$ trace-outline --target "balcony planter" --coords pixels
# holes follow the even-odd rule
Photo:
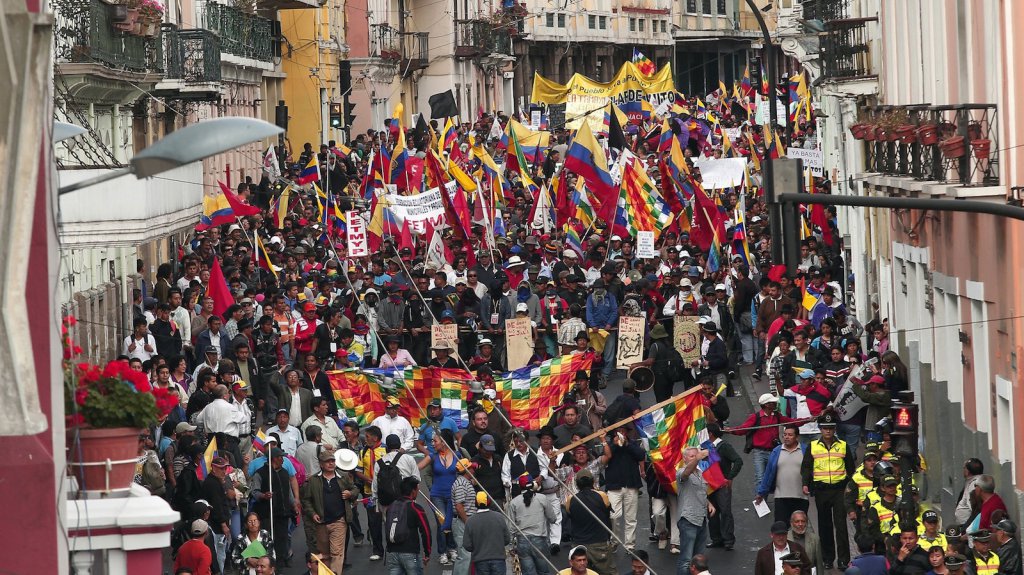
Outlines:
[[[939,142],[937,125],[932,124],[924,124],[917,128],[917,139],[920,144],[925,145],[933,145]]]
[[[982,139],[982,129],[980,123],[976,122],[971,122],[967,128],[967,137],[972,143],[976,140]]]
[[[886,127],[879,127],[876,132],[876,140],[884,142],[891,142],[896,141],[897,137],[896,131],[894,129]]]
[[[985,159],[985,160],[989,159],[991,150],[991,139],[976,139],[971,141],[971,144],[976,158],[980,160]]]
[[[917,140],[916,130],[916,126],[909,124],[899,126],[896,130],[895,133],[901,143],[907,145],[915,144]]]
[[[100,429],[82,428],[77,429],[78,441],[76,445],[73,435],[76,430],[69,430],[68,446],[69,444],[68,462],[73,474],[77,478],[80,490],[86,492],[107,492],[128,490],[134,478],[141,429],[129,427]]]
[[[949,159],[954,159],[963,157],[966,153],[966,141],[964,137],[960,136],[954,136],[945,140],[939,145],[943,156]]]
[[[865,123],[856,123],[850,126],[850,130],[854,139],[858,140],[862,140],[866,139],[867,132],[873,129],[872,125]]]
[[[114,22],[113,26],[115,29],[126,32],[132,32],[139,17],[139,8],[127,8],[124,20],[119,22]]]
[[[868,124],[864,134],[864,141],[876,141],[879,129],[879,127],[874,125]]]

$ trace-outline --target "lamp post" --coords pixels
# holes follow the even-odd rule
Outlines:
[[[782,207],[777,198],[773,178],[772,159],[769,153],[765,160],[765,168],[763,176],[763,184],[768,205],[769,215],[769,227],[771,239],[771,255],[773,262],[780,263],[783,259],[782,216]],[[770,129],[773,135],[777,122],[777,107],[776,102],[777,84],[776,63],[774,59],[774,46],[771,41],[770,32],[759,8],[755,5],[754,0],[745,0],[759,25],[763,36],[764,49],[764,57],[767,61],[766,72],[768,76],[769,90],[769,109]]]
[[[274,136],[283,132],[282,128],[259,119],[240,117],[225,117],[195,123],[175,131],[135,155],[126,167],[110,171],[95,177],[61,187],[58,191],[61,195],[130,174],[142,179],[225,152],[246,144]]]

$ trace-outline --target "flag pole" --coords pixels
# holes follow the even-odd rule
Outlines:
[[[595,438],[600,437],[613,430],[632,422],[665,406],[688,396],[701,390],[701,386],[694,386],[688,390],[669,398],[620,421],[600,429],[554,452],[554,456],[573,450],[576,446],[584,444]]]

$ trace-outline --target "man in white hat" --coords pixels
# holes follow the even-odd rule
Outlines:
[[[780,444],[779,437],[779,426],[797,421],[784,416],[777,411],[778,399],[774,394],[766,393],[760,396],[758,400],[761,409],[752,414],[740,425],[726,431],[736,435],[747,436],[746,444],[744,448],[744,453],[752,453],[755,472],[755,488],[761,484],[770,455],[773,449]],[[784,519],[789,520],[787,515]]]

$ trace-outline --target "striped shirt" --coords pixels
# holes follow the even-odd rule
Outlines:
[[[461,475],[453,482],[451,493],[452,505],[463,504],[467,518],[473,515],[477,511],[476,502],[476,492],[471,482],[465,476]]]

